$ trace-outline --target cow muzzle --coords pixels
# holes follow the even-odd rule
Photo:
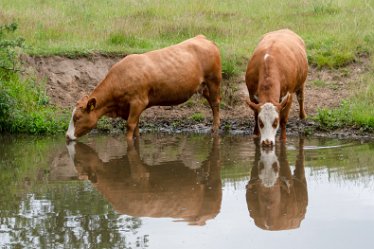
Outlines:
[[[270,147],[274,146],[274,141],[268,139],[264,139],[261,143],[263,147]]]

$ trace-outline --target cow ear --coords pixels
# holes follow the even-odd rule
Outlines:
[[[253,102],[248,98],[245,100],[247,105],[254,111],[257,111],[258,113],[259,108],[259,104],[257,104]]]
[[[279,111],[284,111],[282,110],[286,107],[290,100],[291,96],[291,95],[288,91],[287,94],[282,98],[281,103],[280,102],[278,109],[279,107]]]
[[[93,98],[89,99],[87,103],[86,110],[88,113],[95,109],[96,105],[96,98]]]

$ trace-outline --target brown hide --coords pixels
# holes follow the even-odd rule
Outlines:
[[[129,55],[113,66],[104,79],[89,96],[84,97],[77,102],[75,113],[73,117],[74,127],[74,138],[68,131],[67,135],[69,139],[74,139],[85,134],[95,126],[99,118],[103,115],[114,117],[121,117],[127,121],[127,141],[132,141],[133,135],[137,136],[139,132],[138,125],[140,115],[147,108],[154,106],[177,105],[186,101],[194,94],[199,92],[208,100],[213,112],[213,126],[212,131],[217,131],[219,127],[219,111],[221,72],[221,63],[219,50],[215,44],[207,39],[202,34],[176,45],[142,54],[135,54]]]
[[[128,147],[127,155],[104,162],[98,157],[96,152],[88,145],[81,143],[76,143],[74,162],[81,179],[89,179],[95,187],[109,202],[118,213],[139,217],[168,217],[182,220],[194,225],[204,225],[206,221],[213,218],[219,213],[222,196],[220,173],[220,161],[219,142],[217,137],[213,143],[211,151],[206,160],[202,162],[200,168],[192,170],[185,166],[181,160],[173,161],[167,161],[154,165],[146,165],[139,156],[139,151],[133,146]]]
[[[296,34],[290,30],[286,29],[276,31],[271,32],[264,35],[255,49],[247,67],[245,79],[250,98],[251,108],[254,109],[255,119],[255,124],[254,135],[260,135],[258,124],[258,113],[261,106],[266,103],[271,103],[278,108],[280,115],[281,139],[286,140],[286,124],[288,120],[288,116],[292,101],[292,93],[296,93],[300,107],[300,111],[299,115],[302,120],[306,117],[303,104],[304,100],[304,85],[307,75],[308,69],[308,65],[304,41]],[[281,99],[288,94],[287,93],[291,94],[285,101],[283,106],[280,106]],[[266,53],[268,55],[265,60]]]
[[[257,227],[267,230],[285,230],[298,228],[305,216],[308,202],[307,184],[304,169],[304,160],[303,141],[301,138],[299,144],[299,149],[294,172],[292,175],[287,159],[287,155],[285,145],[281,145],[279,160],[280,167],[279,172],[279,177],[275,185],[271,188],[267,188],[262,185],[258,178],[258,171],[259,149],[257,153],[253,168],[252,168],[250,180],[247,186],[246,199],[249,212]]]

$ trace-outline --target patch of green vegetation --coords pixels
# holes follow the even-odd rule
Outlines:
[[[222,63],[222,77],[225,79],[229,79],[235,75],[237,75],[239,72],[238,68],[237,61],[234,56],[233,58],[228,58],[223,60]]]
[[[226,123],[223,128],[225,132],[229,132],[230,131],[232,127],[230,123]]]
[[[313,1],[313,13],[317,15],[333,15],[339,13],[340,10],[341,9],[336,6],[334,6],[333,1],[329,0],[331,1]]]
[[[193,98],[191,98],[185,102],[185,106],[190,108],[194,106],[195,104],[195,100],[194,102]]]
[[[353,127],[361,128],[365,130],[374,130],[374,72],[372,71],[365,75],[361,80],[357,82],[357,88],[359,88],[358,92],[354,96],[348,100],[342,101],[341,105],[337,108],[333,109],[328,109],[324,108],[319,110],[315,118],[321,125],[323,127],[330,129],[332,129],[350,126]]]
[[[317,80],[312,81],[312,85],[313,85],[320,88],[326,87],[327,83],[323,80],[319,79],[315,79]]]
[[[172,122],[171,125],[173,128],[178,128],[181,124],[182,122],[180,120],[176,120]]]
[[[339,85],[333,82],[327,82],[321,79],[317,79],[311,82],[313,86],[317,87],[318,88],[327,88],[335,90],[338,90],[339,86]]]
[[[309,50],[308,57],[309,64],[315,66],[319,68],[339,68],[348,65],[356,60],[356,54],[354,54],[359,52],[357,50],[352,50],[348,47],[343,45],[338,41],[331,37],[330,37],[323,40],[310,42],[312,41],[306,39],[308,50]]]
[[[195,114],[191,115],[190,119],[196,122],[201,122],[205,120],[203,119],[205,119],[203,114],[199,112],[197,113],[193,113]]]
[[[150,42],[149,44],[146,40],[140,39],[137,37],[133,35],[127,36],[123,34],[119,33],[117,33],[110,35],[109,42],[110,43],[116,45],[121,45],[125,47],[132,48],[138,48],[143,49],[151,47]]]
[[[17,25],[13,23],[12,24],[0,26],[0,132],[23,133],[30,133],[34,134],[47,133],[55,133],[66,129],[68,117],[63,111],[48,105],[49,101],[42,84],[37,84],[33,78],[22,79],[19,74],[20,69],[17,60],[18,51],[23,47],[23,39],[19,38],[8,39],[8,34],[13,32],[17,29]]]

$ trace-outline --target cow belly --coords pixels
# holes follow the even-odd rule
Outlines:
[[[164,86],[157,89],[152,89],[149,94],[149,105],[152,106],[157,105],[164,106],[173,105],[177,105],[181,104],[185,102],[195,93],[196,93],[199,86],[195,84],[193,84],[193,86],[188,87],[185,85],[180,85],[174,84],[173,87],[168,87]]]

